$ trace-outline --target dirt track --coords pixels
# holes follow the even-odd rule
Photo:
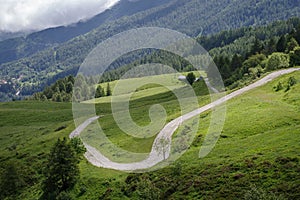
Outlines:
[[[173,134],[181,123],[208,110],[250,90],[263,85],[282,75],[290,73],[295,71],[300,70],[300,68],[291,68],[287,69],[278,71],[272,73],[252,84],[229,94],[209,104],[204,106],[184,115],[177,118],[166,124],[164,128],[160,132],[155,139],[151,151],[146,159],[142,161],[133,163],[117,163],[110,160],[94,148],[86,144],[84,144],[87,150],[85,154],[86,159],[92,164],[99,167],[108,168],[117,170],[128,171],[132,171],[142,169],[147,169],[154,166],[163,160],[169,157],[171,146],[169,145],[171,142]],[[70,138],[76,137],[91,123],[100,117],[95,116],[87,120],[79,126],[70,134]],[[161,147],[158,143],[162,140],[167,141],[167,145],[165,147]]]

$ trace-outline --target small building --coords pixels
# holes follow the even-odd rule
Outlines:
[[[186,81],[186,76],[180,75],[178,78],[178,80],[182,81]]]
[[[186,76],[180,75],[178,78],[178,80],[182,81],[186,81]],[[201,75],[200,77],[195,79],[195,82],[204,80],[204,79]]]

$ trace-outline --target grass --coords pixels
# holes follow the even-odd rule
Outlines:
[[[109,82],[112,92],[115,92],[113,96],[117,96],[122,99],[125,98],[130,97],[130,100],[134,100],[155,95],[162,95],[172,89],[172,90],[180,88],[185,85],[183,82],[178,80],[178,78],[181,74],[186,76],[188,72],[184,72],[180,74],[178,73],[156,75],[154,76],[148,76],[140,78],[121,79],[119,80],[108,82],[102,83],[100,85],[106,93],[107,85]],[[103,97],[86,101],[82,103],[97,103],[95,104],[104,103],[111,103],[111,96]],[[205,72],[201,71],[196,71],[192,72],[198,77],[200,76],[206,77]],[[130,88],[139,85],[141,87],[134,88]],[[116,86],[119,90],[114,90]]]
[[[70,193],[74,199],[139,199],[142,194],[154,195],[145,188],[150,188],[165,199],[239,199],[247,195],[254,195],[258,191],[263,194],[278,196],[288,199],[300,199],[299,185],[300,133],[300,117],[299,113],[300,103],[300,73],[296,72],[281,77],[261,87],[248,92],[227,102],[227,115],[223,131],[214,149],[204,158],[198,159],[199,150],[208,129],[211,113],[207,112],[202,114],[199,119],[200,126],[192,145],[182,157],[169,167],[154,172],[139,174],[129,174],[107,169],[97,168],[91,165],[84,159],[80,162],[81,180]],[[72,116],[71,105],[67,103],[37,102],[21,102],[0,103],[0,158],[1,162],[0,169],[9,161],[17,162],[19,172],[25,181],[23,189],[13,199],[38,199],[41,193],[40,182],[42,178],[41,170],[47,154],[58,137],[66,137],[74,128]],[[148,153],[152,144],[153,137],[145,139],[137,139],[124,134],[116,125],[111,114],[110,103],[101,103],[96,105],[97,113],[105,115],[99,121],[108,139],[121,148],[134,152]],[[132,117],[137,124],[146,125],[150,122],[148,111],[151,105],[159,103],[164,106],[168,115],[167,122],[179,116],[180,112],[176,98],[168,93],[154,94],[134,99],[130,102],[130,112]],[[279,82],[286,83],[292,75],[299,82],[288,91],[281,90],[276,93],[273,88]],[[200,96],[198,100],[200,105],[206,104],[209,100],[207,96]],[[155,88],[152,84],[149,88]]]
[[[24,101],[20,102],[0,103],[0,132],[1,136],[0,143],[0,158],[1,162],[0,167],[1,171],[9,161],[16,164],[17,168],[22,180],[24,180],[24,191],[20,191],[20,196],[16,199],[37,199],[40,192],[40,188],[38,184],[41,179],[43,164],[47,155],[57,138],[67,137],[68,135],[74,128],[71,109],[71,105],[66,103],[38,102]],[[65,127],[61,130],[57,131],[60,127]]]
[[[197,170],[214,175],[220,170],[226,170],[223,168],[230,168],[221,174],[216,178],[224,183],[216,183],[212,180],[208,181],[210,185],[216,187],[209,191],[208,197],[222,198],[231,196],[234,198],[238,197],[231,193],[238,192],[242,195],[247,184],[255,183],[261,187],[270,191],[278,192],[283,194],[288,198],[294,197],[299,197],[299,190],[294,188],[292,194],[289,190],[297,184],[299,175],[298,161],[300,154],[300,136],[299,93],[300,85],[297,85],[287,92],[282,91],[278,92],[274,92],[273,86],[279,82],[286,82],[290,76],[294,76],[299,82],[300,78],[300,73],[298,72],[292,74],[286,75],[266,85],[247,93],[228,102],[227,107],[228,111],[224,128],[221,136],[212,152],[206,157],[202,159],[197,159],[199,150],[199,147],[192,147],[178,162],[184,163],[184,169],[190,172],[183,174],[197,173]],[[198,136],[204,137],[206,132],[209,119],[209,115],[201,119],[203,125],[198,132]],[[294,158],[294,161],[286,161],[286,165],[291,165],[290,169],[284,169],[275,162],[281,158],[288,160]],[[237,184],[238,180],[231,178],[239,175],[243,177],[244,182],[241,187],[235,186],[229,190],[227,187],[233,184]],[[263,166],[259,166],[268,163],[271,165],[266,170]],[[292,173],[294,175],[287,180],[286,176],[291,176]],[[214,166],[209,170],[207,166]],[[257,180],[253,180],[255,176],[257,176]],[[253,168],[247,166],[249,165],[253,165]],[[227,191],[220,191],[221,188]],[[206,194],[203,190],[202,195]]]
[[[104,111],[103,107],[107,108],[111,105],[107,104],[96,104],[97,115],[103,115],[105,116],[99,119],[99,123],[107,138],[104,138],[95,132],[92,132],[93,128],[88,129],[82,133],[82,140],[90,144],[94,144],[94,147],[100,150],[107,156],[113,160],[119,160],[120,156],[119,154],[114,156],[109,154],[106,150],[111,148],[104,144],[109,144],[109,140],[113,143],[119,145],[117,146],[123,149],[135,153],[146,153],[150,152],[153,142],[155,137],[137,138],[129,136],[120,129],[116,123],[110,109]],[[166,123],[178,117],[182,114],[179,103],[175,95],[171,92],[166,92],[162,94],[156,94],[137,99],[131,99],[130,104],[130,116],[136,124],[141,126],[145,126],[149,125],[151,121],[149,117],[149,110],[151,106],[155,104],[159,104],[163,106],[167,114],[167,117],[164,123],[155,123],[151,128],[141,129],[147,131],[149,135],[156,135],[163,127]],[[198,97],[198,103],[196,107],[207,104],[209,101],[209,96],[206,95]],[[196,108],[195,106],[190,106],[188,105],[182,113],[186,113],[191,111]],[[185,93],[185,89],[186,88],[182,87],[177,89],[181,93]],[[137,157],[137,160],[144,159],[146,155],[140,157],[142,158]],[[130,130],[136,130],[134,129],[129,129],[132,127],[126,127]],[[204,88],[199,88],[197,89],[201,90]]]

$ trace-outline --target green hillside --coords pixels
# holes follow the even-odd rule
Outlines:
[[[206,158],[198,159],[198,153],[210,122],[210,112],[205,113],[200,116],[200,126],[195,139],[191,147],[180,159],[170,166],[161,170],[149,173],[137,174],[131,174],[94,167],[83,158],[80,163],[80,180],[72,190],[68,192],[72,199],[223,199],[237,199],[255,197],[270,199],[300,199],[299,181],[300,137],[299,133],[300,119],[299,112],[300,100],[300,72],[295,72],[281,77],[259,88],[231,100],[227,104],[227,113],[225,125],[221,137],[213,150]],[[28,101],[0,103],[0,146],[1,150],[0,157],[1,162],[0,169],[2,182],[7,165],[15,165],[17,179],[11,180],[19,180],[17,186],[17,192],[6,199],[37,199],[42,195],[41,184],[46,159],[50,149],[58,138],[68,137],[74,128],[70,103],[63,103]],[[130,137],[125,135],[115,127],[108,103],[101,103],[96,105],[97,113],[105,116],[99,120],[111,141],[123,148],[133,151],[147,151],[153,142],[153,138],[143,140]],[[139,124],[146,124],[149,119],[144,113],[155,103],[159,103],[166,107],[169,119],[180,114],[176,98],[168,93],[132,99],[130,110],[134,120]],[[199,96],[199,104],[207,104],[208,96]],[[288,83],[292,76],[296,83],[288,88]],[[3,190],[4,186],[1,184],[1,194],[6,194]],[[279,82],[282,87],[278,90]]]
[[[98,44],[104,40],[118,33],[134,28],[154,26],[173,29],[189,35],[193,37],[212,34],[225,30],[234,29],[242,27],[265,25],[277,20],[286,20],[291,17],[297,17],[299,10],[299,5],[293,1],[286,1],[278,0],[274,1],[266,0],[257,3],[244,0],[232,1],[227,0],[223,1],[190,0],[188,1],[174,0],[169,3],[139,12],[133,15],[123,17],[117,20],[108,22],[103,24],[89,32],[67,41],[58,45],[52,45],[48,48],[30,55],[31,50],[41,49],[38,42],[36,49],[31,45],[32,41],[29,44],[13,45],[7,41],[3,41],[3,46],[8,46],[12,48],[12,52],[19,49],[23,54],[29,56],[18,60],[10,60],[11,62],[1,64],[0,79],[12,83],[4,89],[0,88],[4,100],[14,98],[11,96],[19,91],[21,95],[29,95],[41,90],[46,86],[67,75],[74,74],[89,52]],[[289,22],[281,34],[271,29],[272,36],[276,36],[290,32],[293,26]],[[12,56],[2,53],[5,59]],[[222,44],[223,38],[218,42]],[[281,25],[286,23],[284,21]],[[30,46],[24,49],[24,47]]]
[[[0,64],[5,63],[27,57],[37,52],[50,47],[54,47],[78,36],[86,33],[98,27],[103,24],[110,23],[115,20],[119,19],[125,16],[130,16],[139,12],[150,9],[154,7],[161,6],[164,4],[169,2],[171,0],[157,0],[153,1],[141,0],[137,2],[134,2],[126,0],[122,0],[111,8],[95,16],[88,20],[76,23],[69,26],[63,26],[51,28],[29,34],[23,33],[4,33],[0,31]],[[3,40],[6,38],[1,37],[2,35],[7,37],[11,36],[12,39]]]

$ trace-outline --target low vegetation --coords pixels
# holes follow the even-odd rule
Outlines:
[[[300,119],[296,108],[299,107],[300,73],[296,72],[275,80],[262,87],[258,88],[228,102],[226,122],[220,139],[211,153],[203,159],[198,159],[198,153],[209,124],[210,112],[205,113],[200,116],[200,127],[192,145],[186,153],[172,165],[159,171],[141,174],[129,174],[112,170],[93,167],[85,159],[81,159],[79,164],[80,176],[74,187],[60,193],[59,198],[80,199],[159,199],[198,198],[211,199],[226,198],[233,199],[266,197],[266,199],[296,199],[300,198],[299,183],[299,145],[300,140],[298,131]],[[1,129],[1,163],[0,170],[2,179],[1,183],[1,194],[3,199],[38,199],[43,195],[42,186],[44,171],[47,167],[49,152],[53,149],[58,138],[65,138],[74,129],[70,103],[20,101],[0,104],[2,119],[0,123]],[[108,130],[112,127],[107,103],[96,105],[98,112],[106,116],[98,120],[112,142],[123,148],[138,152],[151,146],[153,140],[139,141],[124,135],[118,129]],[[132,100],[132,113],[138,124],[148,120],[143,119],[139,122],[144,112],[140,105],[152,104],[154,99],[168,109],[168,106],[176,104],[169,95],[160,94],[152,97]],[[283,89],[276,92],[274,88],[279,82],[283,84]],[[169,114],[178,115],[180,111],[170,109]],[[286,90],[289,84],[290,89]]]

